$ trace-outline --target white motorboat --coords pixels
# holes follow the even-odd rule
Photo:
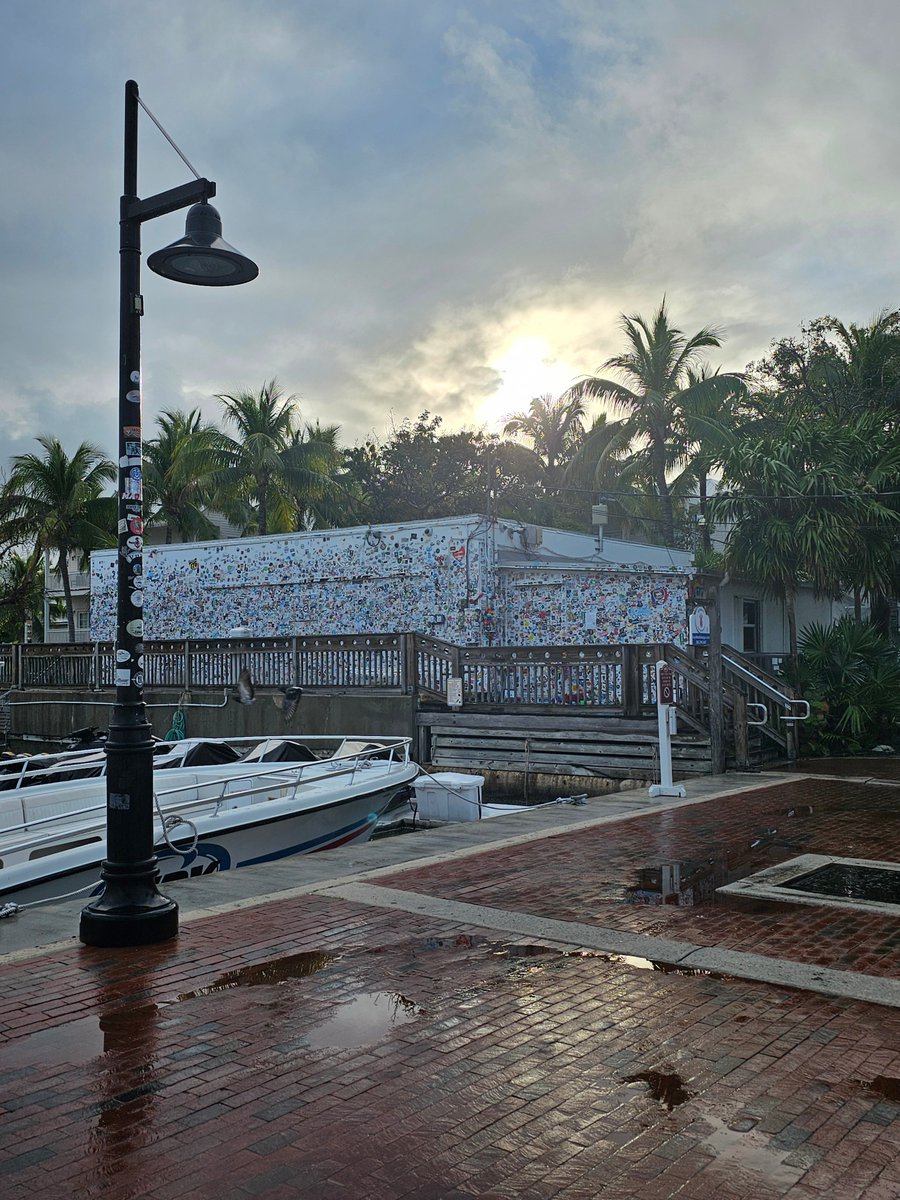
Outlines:
[[[419,767],[409,759],[409,737],[356,737],[196,739],[157,743],[154,747],[154,836],[162,883],[367,841],[384,809],[417,778]],[[106,756],[102,749],[8,759],[0,763],[0,904],[20,904],[101,892],[100,866],[106,854]]]

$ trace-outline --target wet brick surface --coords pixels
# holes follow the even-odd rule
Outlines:
[[[817,779],[798,781],[691,806],[480,855],[465,862],[452,862],[379,878],[380,884],[447,898],[601,926],[894,978],[900,973],[900,920],[868,911],[718,898],[696,907],[645,906],[626,902],[628,888],[638,884],[637,869],[675,860],[712,863],[720,868],[723,883],[808,852],[900,862],[900,788]]]
[[[310,896],[187,924],[175,944],[143,950],[69,950],[0,969],[2,1001],[0,1188],[4,1197],[138,1198],[451,1200],[505,1198],[758,1200],[895,1199],[900,1192],[900,1109],[872,1085],[900,1075],[900,1012],[740,981],[639,970],[604,958],[505,942],[497,934]],[[676,1075],[684,1094],[658,1093],[652,1081]]]
[[[468,1200],[671,1200],[896,1200],[900,1193],[900,1010],[734,979],[643,970],[612,958],[511,941],[496,932],[311,894],[184,923],[178,940],[160,947],[112,951],[70,947],[0,966],[0,1196],[87,1200]],[[731,908],[651,909],[623,904],[620,893],[638,866],[741,848],[761,825],[784,826],[803,848],[869,857],[897,859],[897,789],[798,782],[783,786],[378,878],[378,883],[582,922],[589,921],[860,969],[861,962],[886,975],[896,963],[896,925],[864,914],[829,916],[831,937],[809,924],[816,911],[785,905],[774,916]],[[814,813],[788,819],[786,810],[806,804]]]

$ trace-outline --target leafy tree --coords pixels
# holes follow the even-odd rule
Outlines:
[[[757,385],[757,394],[763,405],[775,395],[783,409],[804,411],[813,417],[828,413],[845,416],[868,411],[884,412],[895,425],[900,417],[900,310],[884,310],[866,325],[844,324],[833,316],[820,317],[801,325],[800,336],[773,341],[769,355],[748,368]]]
[[[820,317],[801,326],[800,336],[774,341],[769,356],[748,368],[763,388],[754,395],[754,415],[768,419],[775,427],[789,412],[813,422],[826,418],[853,423],[864,417],[871,418],[874,442],[879,445],[885,437],[900,435],[900,310],[884,310],[865,325],[846,324],[831,316]],[[857,618],[861,615],[861,597],[867,594],[872,617],[885,634],[890,630],[891,599],[900,596],[900,538],[883,527],[861,530],[862,536],[849,547],[845,574],[854,590]],[[880,488],[884,505],[900,512],[900,474],[892,479],[881,476]],[[870,483],[865,455],[858,468],[858,487]]]
[[[606,505],[608,510],[607,536],[631,538],[652,543],[660,541],[661,518],[657,497],[646,490],[646,458],[635,452],[631,428],[627,420],[611,421],[605,412],[596,417],[566,466],[563,476],[563,488],[579,498],[581,525],[587,526],[589,496]]]
[[[515,443],[501,441],[482,432],[463,431],[445,435],[440,434],[441,419],[424,411],[415,422],[404,421],[383,444],[372,440],[347,452],[347,469],[351,481],[358,487],[361,498],[358,514],[364,521],[400,522],[482,512],[527,519],[540,486],[541,463],[533,452]]]
[[[863,538],[887,548],[896,536],[900,517],[880,491],[896,475],[900,456],[898,440],[886,435],[877,417],[870,414],[853,421],[831,417],[812,422],[797,412],[780,422],[766,417],[746,424],[731,440],[721,459],[726,489],[709,502],[713,520],[731,525],[726,537],[725,562],[731,572],[755,580],[784,601],[788,621],[791,657],[797,658],[796,594],[801,584],[810,583],[819,595],[839,595],[853,582],[848,575],[856,548]],[[887,580],[894,561],[883,553],[869,558],[867,584],[871,588]]]
[[[36,439],[45,452],[19,455],[13,458],[11,471],[0,498],[0,521],[22,543],[34,546],[30,560],[34,572],[44,550],[56,554],[56,567],[62,579],[67,613],[69,642],[76,641],[69,570],[69,555],[78,555],[84,564],[91,550],[115,545],[115,500],[101,495],[105,485],[117,478],[116,468],[96,446],[82,442],[70,459],[58,438],[47,435]]]
[[[731,373],[689,374],[700,365],[700,356],[705,349],[721,346],[721,331],[706,327],[690,337],[670,324],[664,298],[650,322],[638,315],[621,317],[621,326],[630,347],[625,353],[611,357],[602,365],[601,370],[614,369],[622,374],[626,382],[622,383],[602,376],[588,377],[578,386],[586,394],[624,410],[627,415],[627,429],[633,440],[644,444],[649,476],[659,499],[663,540],[668,546],[674,543],[674,514],[668,473],[685,456],[688,438],[685,428],[685,412],[702,401],[709,406],[732,394],[742,377]]]
[[[284,396],[275,379],[264,383],[258,393],[248,391],[217,395],[223,406],[226,423],[234,427],[236,438],[223,434],[219,442],[224,464],[216,475],[216,506],[225,515],[248,531],[264,535],[271,531],[284,532],[294,528],[295,508],[291,495],[290,470],[285,460],[285,454],[299,427],[299,410],[295,396]]]
[[[163,525],[165,529],[165,544],[171,544],[174,532],[184,541],[216,539],[218,530],[208,515],[216,473],[222,467],[221,433],[213,424],[203,423],[198,409],[186,413],[170,410],[163,411],[158,419],[159,434],[144,444],[144,500],[147,525]]]

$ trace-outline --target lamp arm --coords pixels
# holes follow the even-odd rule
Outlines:
[[[216,195],[216,183],[204,178],[168,190],[143,199],[123,195],[121,217],[123,221],[132,221],[141,223],[200,202],[208,201]]]

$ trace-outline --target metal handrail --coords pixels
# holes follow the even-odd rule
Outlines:
[[[804,706],[805,712],[801,715],[783,716],[779,719],[789,721],[798,721],[807,719],[810,714],[810,706],[808,701],[789,696],[783,693],[739,662],[723,652],[722,658],[736,673],[759,690],[787,708],[798,704]]]

